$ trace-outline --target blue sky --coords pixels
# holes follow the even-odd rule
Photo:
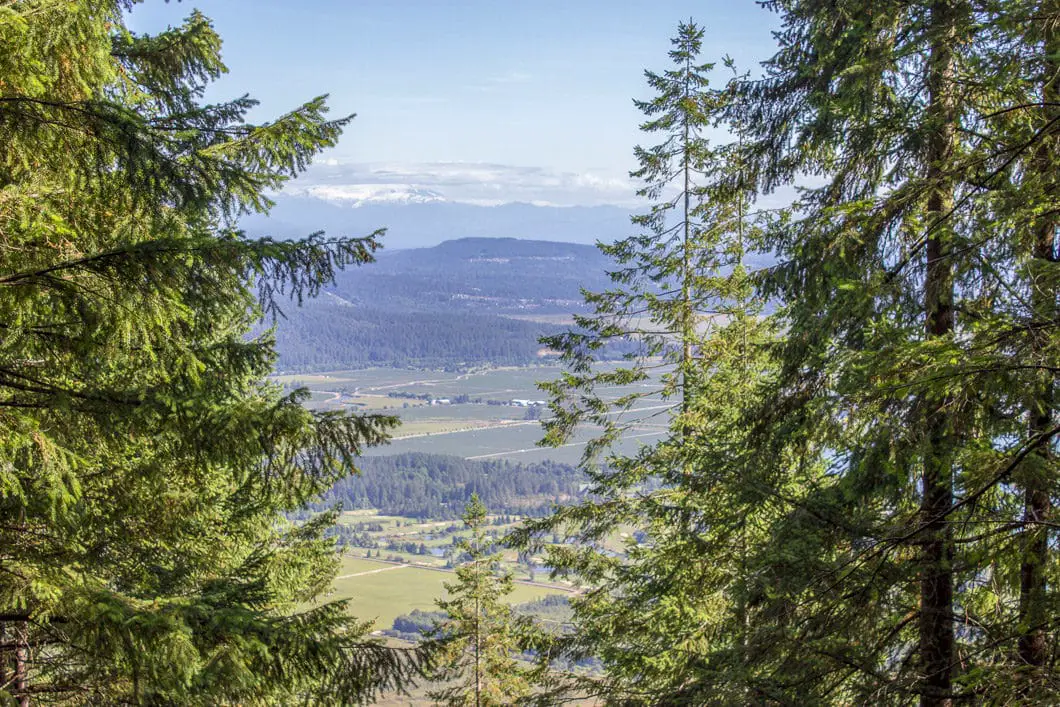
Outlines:
[[[630,188],[624,176],[633,165],[632,148],[639,140],[639,116],[630,99],[648,97],[642,70],[666,68],[669,39],[680,20],[691,17],[708,28],[703,55],[708,61],[728,53],[753,72],[772,52],[776,18],[749,0],[728,2],[648,1],[363,0],[200,0],[194,3],[148,0],[133,11],[129,24],[134,31],[153,32],[177,23],[195,7],[210,17],[224,40],[224,58],[231,72],[211,90],[211,100],[248,93],[262,102],[254,119],[267,119],[319,93],[329,93],[334,114],[358,113],[341,142],[300,185],[381,182],[381,172],[449,196],[464,189],[472,201],[534,200],[535,193],[557,203],[619,203]],[[518,190],[529,179],[547,182],[539,192]],[[490,188],[466,191],[485,178]]]

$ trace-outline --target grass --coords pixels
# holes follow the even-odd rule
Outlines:
[[[455,455],[470,458],[497,459],[504,458],[522,462],[549,460],[573,464],[577,463],[584,449],[584,445],[592,436],[593,430],[581,431],[567,446],[558,448],[543,448],[535,446],[542,435],[542,429],[537,423],[500,426],[393,440],[389,445],[366,450],[369,455],[384,455],[414,452]],[[629,438],[617,445],[619,452],[633,454],[641,444],[657,441],[664,433],[660,428],[634,428]],[[405,435],[407,430],[399,428],[397,435]]]
[[[415,609],[432,610],[436,608],[435,600],[445,594],[443,583],[455,581],[454,573],[354,558],[344,558],[342,575],[379,570],[383,571],[335,580],[334,592],[328,599],[350,599],[350,612],[359,619],[374,620],[376,629],[390,628],[395,617]],[[507,600],[515,605],[562,592],[551,588],[517,584]]]
[[[426,420],[411,422],[403,421],[400,427],[394,431],[394,439],[408,437],[465,431],[472,429],[480,429],[499,424],[480,420],[467,420],[451,419],[449,420]]]
[[[391,410],[403,410],[403,404],[407,404],[410,409],[426,406],[426,402],[422,400],[393,398],[385,395],[371,395],[357,394],[348,399],[352,407],[360,410],[369,411],[388,409]]]
[[[476,420],[489,421],[512,420],[523,420],[526,413],[525,408],[496,405],[474,404],[463,404],[413,407],[406,409],[399,409],[397,413],[405,423],[429,420]]]
[[[341,560],[338,576],[343,577],[349,575],[376,570],[386,565],[386,563],[376,562],[372,560],[361,558],[347,556],[343,556]]]

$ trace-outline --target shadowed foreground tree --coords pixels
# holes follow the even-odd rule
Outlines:
[[[780,261],[764,282],[766,295],[782,301],[786,340],[779,354],[781,373],[757,414],[752,442],[768,469],[790,439],[812,439],[825,450],[829,473],[792,504],[758,555],[761,609],[784,619],[753,633],[761,691],[793,702],[949,705],[967,703],[1008,704],[1057,700],[1055,669],[1045,668],[1041,648],[1056,629],[1047,518],[1056,487],[1055,420],[1051,391],[1057,368],[1055,302],[1055,131],[1049,116],[1056,8],[1043,3],[982,3],[959,0],[860,3],[781,0],[767,4],[782,15],[778,52],[746,93],[758,185],[766,190],[816,174],[823,186],[802,191],[794,216],[770,231],[770,243]]]
[[[297,528],[283,522],[281,512],[297,508],[347,474],[361,448],[384,440],[391,418],[306,411],[304,391],[287,394],[265,380],[275,358],[271,334],[250,335],[264,313],[276,313],[282,297],[311,297],[341,268],[371,261],[377,240],[315,236],[289,242],[249,238],[232,226],[240,215],[269,207],[266,193],[303,169],[315,153],[334,144],[348,118],[329,122],[322,96],[271,122],[254,126],[243,119],[255,102],[245,97],[219,104],[200,103],[206,84],[222,72],[220,40],[205,17],[194,12],[183,25],[154,36],[134,36],[122,23],[131,2],[24,1],[0,3],[0,696],[18,702],[197,704],[313,702],[347,704],[402,682],[419,661],[417,654],[388,650],[364,640],[365,627],[349,616],[344,602],[309,604],[327,590],[337,565],[333,545],[322,537],[329,515]]]

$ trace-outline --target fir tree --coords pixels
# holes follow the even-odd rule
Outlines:
[[[283,297],[311,297],[342,267],[370,262],[377,240],[317,235],[289,242],[250,238],[232,226],[240,215],[269,207],[265,191],[278,188],[336,140],[349,119],[327,120],[325,98],[315,98],[269,124],[252,125],[243,118],[254,102],[247,98],[210,105],[200,103],[206,84],[223,72],[219,38],[202,14],[156,36],[133,35],[122,22],[130,3],[25,1],[0,6],[0,399],[0,695],[23,704],[48,699],[84,704],[141,703],[193,704],[318,702],[348,704],[401,681],[414,665],[413,657],[364,641],[365,627],[349,617],[344,602],[308,605],[328,589],[337,564],[333,543],[323,537],[330,515],[295,528],[280,519],[350,472],[358,451],[385,438],[391,418],[307,411],[305,390],[286,393],[266,380],[275,358],[271,333],[251,334],[264,313],[277,313]]]
[[[560,510],[544,521],[530,523],[514,540],[532,546],[559,530],[578,542],[549,548],[549,564],[588,585],[588,590],[573,601],[575,631],[544,642],[540,653],[546,661],[559,654],[576,659],[594,656],[603,662],[606,678],[559,681],[554,693],[578,691],[621,704],[694,704],[711,701],[738,703],[754,698],[746,688],[745,636],[749,622],[748,547],[763,539],[765,520],[776,512],[770,485],[793,484],[794,473],[781,481],[762,477],[748,445],[752,425],[745,412],[756,409],[765,380],[773,375],[772,347],[779,335],[754,287],[746,256],[762,248],[761,216],[750,214],[753,198],[744,169],[743,124],[727,124],[736,140],[716,147],[699,138],[692,147],[698,179],[692,207],[679,215],[679,225],[695,224],[658,271],[642,270],[639,294],[625,294],[625,303],[644,297],[653,316],[681,323],[692,305],[697,319],[694,326],[670,330],[669,348],[661,341],[654,353],[679,352],[675,364],[683,397],[673,416],[667,438],[631,457],[609,456],[607,470],[594,474],[588,502]],[[735,111],[736,87],[740,78],[731,59],[724,60],[732,78],[722,89],[711,89],[703,76],[693,82],[695,93],[677,97],[680,104],[698,106],[697,126],[718,125]],[[665,278],[668,267],[680,270],[685,286],[674,304],[655,300],[647,288]],[[620,556],[602,550],[598,543],[624,526],[639,530]],[[649,240],[629,240],[621,246],[644,265],[660,253]],[[698,51],[704,30],[692,23],[680,25],[675,44]],[[599,320],[609,322],[617,292],[609,299],[593,298]],[[580,378],[578,392],[591,394],[594,381]],[[657,217],[669,207],[665,204],[654,211]],[[690,61],[683,51],[673,58]]]
[[[657,92],[653,99],[633,101],[646,118],[640,129],[649,136],[660,135],[663,141],[648,148],[637,146],[634,151],[640,167],[630,175],[644,182],[636,194],[652,202],[649,210],[630,219],[642,232],[612,244],[597,244],[601,251],[616,261],[617,269],[609,274],[616,288],[598,293],[585,292],[585,302],[593,307],[592,315],[574,317],[579,329],[545,340],[549,346],[559,351],[571,372],[541,387],[550,394],[553,417],[545,423],[547,445],[563,444],[580,423],[598,425],[602,431],[586,448],[585,463],[589,464],[629,427],[615,411],[631,409],[640,399],[653,396],[679,397],[686,412],[695,369],[694,352],[699,328],[711,305],[697,291],[697,279],[719,267],[713,253],[702,246],[709,233],[702,219],[705,172],[708,168],[708,144],[702,133],[712,125],[717,109],[708,102],[715,95],[705,90],[713,64],[700,62],[703,30],[692,22],[680,24],[669,55],[673,67],[660,73],[646,70],[647,85]],[[599,352],[612,340],[637,344],[626,365],[611,369],[597,366]],[[643,382],[656,370],[663,370],[661,390],[648,389],[607,402],[597,389]]]
[[[769,62],[766,79],[748,87],[758,182],[764,189],[809,173],[821,175],[826,186],[804,191],[795,214],[772,230],[771,240],[782,262],[769,278],[766,294],[785,301],[783,365],[773,393],[765,396],[752,444],[764,451],[760,463],[769,467],[801,437],[823,449],[831,469],[816,485],[790,495],[785,518],[777,518],[770,540],[755,552],[761,580],[762,607],[785,621],[753,627],[761,690],[795,701],[951,704],[961,699],[1006,701],[1013,693],[1001,684],[1017,645],[1033,642],[1028,625],[1014,633],[1016,605],[1042,607],[1042,575],[1018,571],[1020,564],[1040,566],[1040,534],[1025,523],[1047,507],[1033,485],[1056,474],[1049,462],[1051,404],[1041,368],[1055,338],[1042,307],[1032,316],[1032,290],[1052,280],[1028,277],[1033,248],[1013,224],[1042,209],[1034,218],[1048,235],[1048,158],[1030,159],[1038,138],[1017,142],[997,122],[1042,100],[1017,95],[1038,66],[1035,93],[1042,90],[1042,30],[1054,16],[1019,5],[993,6],[945,0],[940,2],[850,4],[801,1],[770,3],[784,17],[780,52]],[[1030,468],[1028,456],[1036,457],[1022,504],[1007,487],[1011,473]],[[1017,357],[1032,351],[1030,366]]]
[[[459,547],[467,556],[467,560],[455,568],[456,581],[444,583],[448,598],[437,601],[438,606],[449,617],[436,628],[435,639],[442,646],[437,658],[439,669],[434,677],[445,685],[431,693],[431,698],[448,705],[473,705],[477,707],[512,704],[529,693],[529,682],[515,658],[520,623],[504,599],[512,590],[512,579],[509,574],[497,575],[498,554],[490,551],[493,542],[486,536],[487,511],[476,494],[472,494],[463,514],[464,525],[471,531],[469,537],[460,539]]]

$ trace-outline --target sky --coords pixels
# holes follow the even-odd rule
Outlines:
[[[642,72],[667,68],[669,43],[679,21],[691,18],[706,26],[703,59],[710,62],[728,54],[752,73],[773,53],[776,18],[751,0],[531,0],[199,0],[195,3],[148,0],[131,12],[129,27],[149,34],[179,23],[196,7],[211,18],[224,43],[223,58],[230,72],[212,87],[206,98],[217,101],[247,93],[262,102],[250,118],[265,121],[318,94],[329,93],[332,115],[358,114],[336,147],[321,156],[308,174],[290,185],[289,191],[340,199],[412,189],[417,194],[484,204],[523,201],[567,205],[626,204],[635,185],[628,178],[634,145],[652,140],[638,132],[640,116],[631,99],[651,97]]]

